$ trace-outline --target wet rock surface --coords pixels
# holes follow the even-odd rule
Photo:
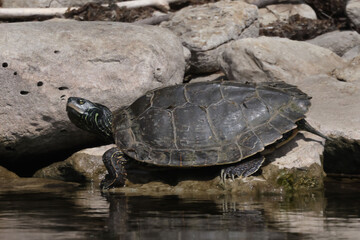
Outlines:
[[[189,193],[195,190],[199,192],[210,193],[232,192],[235,193],[278,193],[301,190],[313,190],[320,189],[323,185],[323,178],[325,175],[322,169],[321,156],[324,149],[323,140],[319,137],[309,133],[301,133],[288,143],[266,157],[266,161],[260,171],[254,176],[243,178],[227,179],[224,183],[220,178],[221,166],[190,169],[180,169],[163,167],[145,166],[134,161],[128,165],[126,187],[114,191],[127,192],[148,193],[155,192],[171,194],[178,194]],[[87,182],[94,182],[97,186],[104,177],[105,169],[102,163],[102,154],[113,146],[109,145],[102,147],[82,150],[76,153],[65,161],[53,164],[38,171],[33,177],[37,177],[67,181],[73,181],[82,183]]]
[[[40,178],[22,178],[18,176],[14,173],[0,166],[0,193],[4,193],[17,192],[21,193],[32,192],[54,192],[69,191],[74,190],[81,184],[75,183],[65,182],[56,180]]]

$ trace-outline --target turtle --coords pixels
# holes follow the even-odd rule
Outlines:
[[[310,97],[293,85],[282,82],[266,82],[254,84],[229,81],[220,81],[187,83],[158,88],[148,92],[136,100],[131,105],[120,107],[112,113],[106,106],[78,97],[69,97],[66,108],[68,116],[75,125],[84,130],[98,134],[108,141],[115,142],[116,146],[106,151],[102,157],[108,173],[100,186],[104,189],[124,186],[126,179],[126,167],[129,162],[135,161],[158,167],[191,168],[217,166],[221,168],[220,176],[223,181],[228,178],[247,177],[255,173],[262,166],[266,153],[284,144],[296,134],[298,130],[305,130],[327,139],[327,137],[312,127],[305,119],[305,115],[311,104]]]

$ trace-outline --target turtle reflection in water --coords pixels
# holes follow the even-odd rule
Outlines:
[[[104,153],[103,158],[104,163],[109,173],[102,182],[102,188],[123,187],[126,179],[126,165],[128,161],[139,161],[151,165],[182,168],[206,167],[218,165],[222,165],[221,176],[223,180],[228,177],[246,177],[256,172],[261,166],[264,161],[264,150],[273,149],[284,143],[299,130],[305,130],[326,138],[307,123],[304,118],[310,106],[310,98],[296,87],[282,82],[270,82],[254,85],[228,81],[220,82],[204,82],[183,84],[161,88],[150,91],[138,99],[130,106],[121,108],[112,113],[107,107],[82,98],[70,97],[67,104],[67,110],[70,120],[78,127],[94,133],[100,134],[107,139],[115,142],[117,146]]]

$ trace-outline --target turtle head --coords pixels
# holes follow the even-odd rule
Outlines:
[[[96,103],[90,101],[83,98],[75,97],[69,97],[67,102],[66,109],[69,119],[78,127],[89,132],[94,133],[99,135],[106,140],[113,142],[112,129],[112,114],[110,110],[106,106]]]

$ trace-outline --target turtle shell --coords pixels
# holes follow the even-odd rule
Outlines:
[[[309,97],[294,86],[281,82],[262,83],[256,85],[244,84],[236,82],[226,81],[222,82],[206,82],[182,84],[153,90],[138,99],[128,107],[114,112],[113,131],[116,144],[123,152],[135,160],[161,166],[188,167],[199,167],[234,163],[262,151],[267,146],[282,138],[283,134],[297,127],[296,122],[303,118],[310,105]]]

